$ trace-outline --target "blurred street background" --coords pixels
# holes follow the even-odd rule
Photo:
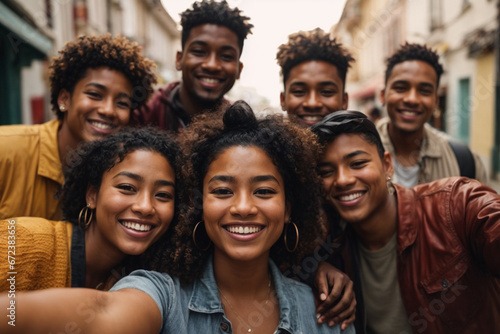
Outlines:
[[[500,0],[245,0],[232,0],[228,4],[241,8],[256,26],[245,45],[242,60],[245,65],[242,78],[228,94],[230,100],[243,99],[250,103],[254,109],[280,113],[279,93],[282,88],[278,68],[274,58],[279,44],[286,42],[286,36],[281,36],[269,53],[259,49],[266,37],[258,34],[258,22],[266,22],[272,27],[263,32],[272,35],[276,27],[291,23],[288,33],[316,28],[315,23],[343,43],[357,60],[348,73],[346,89],[350,96],[349,109],[367,112],[375,106],[384,112],[378,97],[384,83],[385,59],[406,41],[425,43],[439,52],[445,71],[439,87],[439,108],[434,114],[430,124],[466,143],[480,155],[488,169],[492,187],[500,191]],[[188,8],[193,1],[161,0],[0,0],[0,124],[33,124],[45,122],[53,118],[49,103],[48,70],[50,60],[65,43],[82,34],[121,34],[142,45],[145,55],[155,61],[160,79],[159,86],[181,78],[175,67],[175,54],[180,48],[180,32],[178,24],[178,13]],[[248,50],[261,51],[271,65],[269,69],[252,53]],[[261,83],[245,79],[245,72],[256,75]],[[292,12],[292,3],[307,6],[302,10]],[[273,87],[263,91],[262,87],[270,83]],[[304,24],[305,18],[312,19],[312,23]],[[181,1],[185,8],[178,6]]]

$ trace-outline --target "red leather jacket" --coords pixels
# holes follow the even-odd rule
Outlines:
[[[475,180],[455,177],[442,179],[408,189],[395,184],[398,205],[397,268],[401,295],[413,333],[500,333],[500,197],[495,191]],[[354,281],[360,292],[357,265],[356,237],[352,231],[346,233],[341,251],[345,265],[346,272]],[[362,297],[358,293],[357,328],[359,332],[364,332],[364,314]]]

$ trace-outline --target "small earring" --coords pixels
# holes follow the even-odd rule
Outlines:
[[[392,195],[394,194],[395,190],[393,183],[391,182],[391,178],[389,175],[386,180],[386,183],[389,194]]]
[[[60,111],[65,111],[66,109],[64,105],[62,105],[59,107]]]

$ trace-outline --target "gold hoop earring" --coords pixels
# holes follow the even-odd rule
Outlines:
[[[194,230],[193,231],[193,241],[196,247],[203,252],[208,250],[210,248],[211,244],[211,242],[206,233],[206,230],[205,233],[205,238],[209,240],[208,241],[206,247],[203,248],[199,246],[198,242],[195,240],[197,239],[196,234],[198,228],[201,223],[203,223],[203,221],[199,221],[195,226]],[[203,225],[204,227],[204,224]]]
[[[290,223],[285,224],[284,238],[284,242],[286,250],[291,253],[295,251],[297,249],[299,240],[299,233],[298,228],[296,224],[290,221],[288,222]],[[288,227],[292,224],[295,230],[296,238],[295,243],[293,248],[290,248],[288,244],[287,237],[288,231]]]
[[[79,214],[78,221],[79,226],[84,230],[85,230],[89,227],[93,217],[93,211],[90,207],[90,204],[87,204],[80,212]],[[82,214],[83,216],[83,222],[82,219]]]

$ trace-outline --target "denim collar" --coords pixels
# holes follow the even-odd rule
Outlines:
[[[188,306],[191,311],[210,314],[217,313],[224,313],[221,301],[219,297],[218,288],[215,279],[213,268],[213,256],[209,256],[201,279],[194,281],[192,293]],[[269,259],[269,267],[274,285],[275,291],[278,297],[280,316],[277,333],[297,333],[299,328],[298,320],[300,317],[297,305],[292,301],[296,300],[290,284],[286,284],[285,278],[271,259]]]

